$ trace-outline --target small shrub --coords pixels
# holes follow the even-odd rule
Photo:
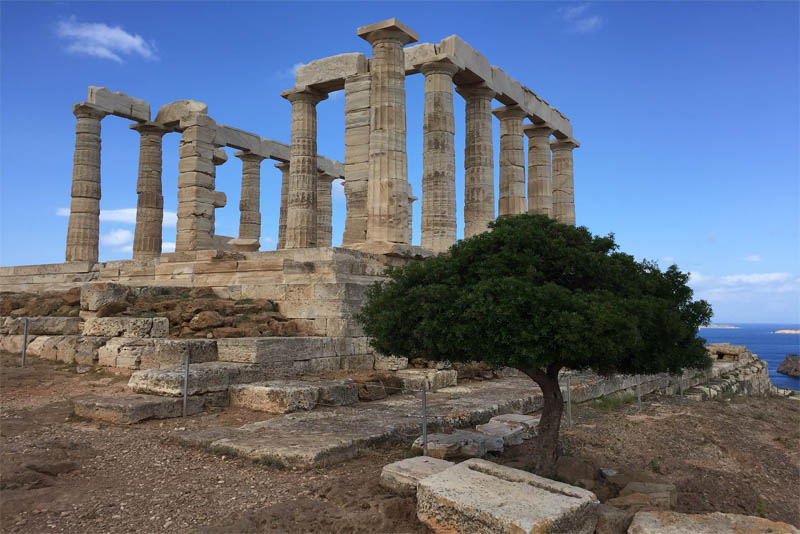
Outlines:
[[[620,396],[606,396],[590,401],[589,406],[594,409],[600,410],[608,413],[617,410],[626,405],[632,403],[635,399],[635,395],[624,395]]]
[[[766,518],[766,506],[764,501],[761,495],[757,495],[756,504],[756,509],[757,515],[761,518]]]
[[[653,472],[658,474],[662,474],[660,463],[654,458],[649,461],[648,466]]]

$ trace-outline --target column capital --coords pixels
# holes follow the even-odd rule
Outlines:
[[[265,159],[265,157],[248,151],[242,151],[238,152],[234,152],[234,156],[240,159],[244,162],[246,161],[259,163]]]
[[[149,122],[143,122],[130,125],[129,128],[133,130],[138,131],[140,135],[149,134],[156,134],[162,136],[167,133],[171,131],[171,129],[161,124],[148,121]]]
[[[108,113],[104,110],[94,105],[87,102],[81,102],[73,105],[72,111],[76,118],[91,118],[99,120],[105,117]]]
[[[496,92],[489,87],[485,82],[478,82],[480,83],[467,85],[456,85],[456,92],[466,99],[466,98],[480,96],[492,98],[496,95]]]
[[[524,124],[523,131],[529,138],[538,137],[542,137],[549,138],[554,129],[546,124],[530,124],[525,126]]]
[[[274,167],[284,172],[289,171],[290,167],[290,163],[288,162],[279,162],[275,164],[274,163]]]
[[[459,65],[455,64],[450,58],[446,57],[422,64],[419,69],[422,74],[426,76],[430,74],[445,74],[451,77],[462,69]]]
[[[520,107],[521,106],[514,104],[516,105],[506,106],[500,107],[493,109],[492,113],[499,119],[522,119],[527,116],[527,112]]]
[[[552,151],[561,151],[568,150],[570,151],[581,146],[575,139],[569,138],[565,138],[563,139],[555,139],[550,141],[550,146]]]
[[[412,30],[406,25],[395,18],[391,18],[386,20],[374,23],[370,25],[359,27],[357,30],[357,35],[371,44],[381,40],[388,39],[400,41],[404,45],[418,41],[418,34]]]
[[[299,102],[307,102],[314,105],[328,98],[327,94],[313,89],[306,86],[300,86],[281,92],[281,96],[292,103]]]

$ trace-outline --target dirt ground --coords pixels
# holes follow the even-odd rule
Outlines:
[[[416,520],[413,498],[396,497],[378,486],[381,466],[409,455],[405,447],[373,449],[358,459],[330,468],[304,472],[279,470],[234,458],[218,457],[174,444],[169,437],[175,432],[221,425],[239,425],[269,416],[230,408],[183,419],[156,421],[125,427],[82,421],[70,416],[69,397],[85,394],[106,394],[125,390],[126,378],[95,371],[76,375],[74,367],[31,358],[26,369],[19,368],[18,357],[5,354],[0,359],[0,527],[3,532],[71,532],[94,533],[152,532],[174,533],[339,532],[430,532]],[[720,511],[758,515],[800,526],[797,496],[800,490],[800,402],[784,399],[751,399],[728,402],[689,403],[674,399],[647,399],[640,414],[632,404],[608,410],[586,405],[574,408],[575,426],[564,439],[566,453],[591,458],[602,467],[628,466],[653,471],[679,485],[679,511]],[[528,441],[494,460],[524,468],[534,443]]]

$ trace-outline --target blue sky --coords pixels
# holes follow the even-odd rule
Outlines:
[[[435,42],[455,33],[569,117],[582,148],[575,150],[576,220],[596,234],[615,233],[623,251],[691,272],[696,295],[713,303],[716,322],[800,322],[800,199],[798,59],[799,8],[797,2],[687,2],[255,3],[1,2],[0,39],[0,265],[63,262],[74,138],[73,103],[85,100],[88,85],[99,85],[149,101],[153,116],[160,106],[180,98],[205,101],[214,120],[288,143],[290,133],[290,105],[278,93],[293,86],[293,69],[309,60],[345,52],[369,53],[369,45],[356,36],[356,27],[395,16],[418,32],[421,42]],[[130,258],[139,137],[124,119],[109,117],[103,121],[101,260]],[[407,77],[409,176],[417,196],[421,196],[423,77]],[[319,105],[319,153],[342,161],[344,155],[343,95],[336,93]],[[241,165],[229,149],[229,162],[218,168],[217,188],[228,193],[228,206],[217,211],[217,233],[237,235]],[[268,161],[262,165],[262,249],[274,249],[277,235],[280,174]],[[165,243],[175,242],[178,133],[164,138]],[[463,99],[455,95],[459,236],[463,226]],[[334,194],[334,243],[340,243],[345,209],[341,187]],[[415,203],[414,242],[419,243],[419,202]]]

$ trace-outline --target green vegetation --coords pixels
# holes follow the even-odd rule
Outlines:
[[[621,395],[617,396],[609,395],[592,400],[587,403],[589,407],[598,410],[608,413],[615,411],[631,403],[636,399],[636,395]]]
[[[235,304],[251,304],[254,302],[252,298],[246,298],[244,299],[240,299],[235,301]]]
[[[648,466],[653,472],[658,474],[662,474],[661,468],[660,464],[657,459],[653,458],[648,464]]]
[[[541,388],[544,400],[535,461],[539,474],[553,476],[558,455],[558,436],[564,401],[557,380],[560,369],[591,369],[602,374],[678,373],[684,368],[705,368],[711,365],[697,329],[711,320],[711,307],[704,301],[692,301],[692,291],[686,284],[688,276],[673,266],[662,272],[654,262],[637,262],[632,256],[619,252],[613,236],[594,236],[585,228],[559,224],[545,216],[522,215],[495,220],[489,231],[453,245],[448,254],[387,271],[388,280],[371,286],[359,318],[375,350],[383,354],[435,360],[465,361],[476,360],[492,365],[515,367],[533,379]]]

